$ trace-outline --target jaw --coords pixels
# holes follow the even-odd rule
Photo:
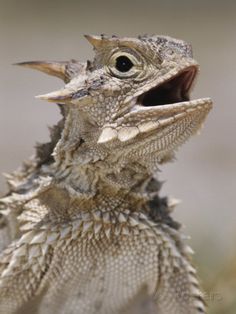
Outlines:
[[[136,151],[148,149],[150,153],[163,154],[172,152],[192,135],[198,131],[206,117],[212,106],[212,102],[210,98],[205,98],[190,100],[190,93],[198,71],[198,66],[195,64],[190,64],[172,72],[163,77],[158,79],[150,85],[145,87],[143,91],[139,92],[129,101],[128,112],[116,118],[114,123],[109,125],[104,126],[97,143],[106,143],[113,148],[123,146],[125,146],[127,153],[135,149]],[[151,152],[148,146],[153,144],[155,142],[156,151]]]
[[[170,125],[188,116],[190,118],[194,119],[196,115],[202,115],[203,120],[212,107],[212,102],[210,98],[203,98],[190,100],[190,93],[194,84],[198,70],[197,66],[191,66],[181,70],[174,75],[151,87],[146,91],[135,97],[132,101],[132,105],[128,112],[116,120],[116,124],[118,127],[127,126],[137,126],[142,134],[142,131],[148,132],[149,130],[148,125],[150,125],[150,132],[154,129],[161,129]],[[146,128],[142,127],[146,124]]]

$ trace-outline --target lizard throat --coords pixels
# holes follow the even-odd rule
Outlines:
[[[160,106],[168,104],[172,104],[191,100],[189,94],[197,73],[197,67],[191,66],[181,72],[167,81],[151,89],[138,97],[138,104],[147,107],[151,107]]]

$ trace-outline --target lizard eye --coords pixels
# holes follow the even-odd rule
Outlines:
[[[121,51],[114,53],[110,58],[107,65],[107,67],[108,71],[114,76],[121,79],[130,78],[137,76],[140,72],[142,68],[142,63],[141,58],[133,53],[130,53],[126,51]]]
[[[117,57],[115,66],[118,71],[123,72],[128,72],[134,65],[132,61],[126,56],[124,55],[120,55],[122,56]]]

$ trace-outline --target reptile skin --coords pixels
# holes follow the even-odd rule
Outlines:
[[[191,46],[183,41],[164,36],[140,36],[136,38],[125,38],[85,35],[96,51],[94,60],[84,63],[73,60],[66,62],[28,62],[20,64],[63,79],[66,84],[62,90],[37,97],[44,100],[59,104],[63,118],[51,131],[51,142],[37,146],[35,156],[17,171],[7,177],[10,192],[0,200],[0,313],[81,314],[116,314],[123,313],[188,314],[206,313],[195,270],[189,256],[191,252],[180,230],[180,225],[171,218],[170,214],[177,201],[158,196],[161,185],[157,178],[156,173],[161,164],[173,159],[175,150],[200,128],[212,105],[210,98],[190,100],[189,94],[198,72],[198,65],[192,56]]]

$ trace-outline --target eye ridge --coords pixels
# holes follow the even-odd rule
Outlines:
[[[128,72],[134,65],[132,61],[126,56],[124,55],[120,55],[122,56],[117,57],[116,61],[116,65],[115,66],[118,71],[123,72]]]

